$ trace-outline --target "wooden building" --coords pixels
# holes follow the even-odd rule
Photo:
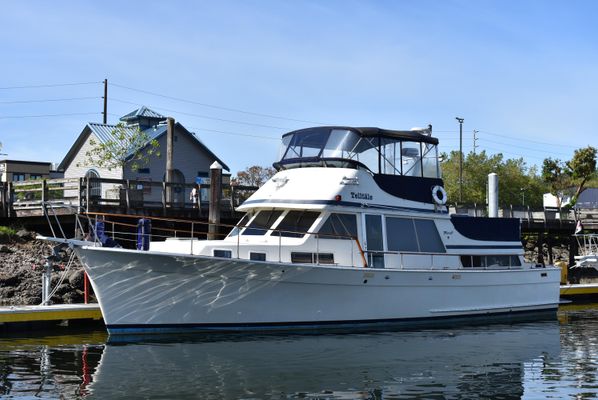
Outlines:
[[[160,155],[150,155],[149,163],[136,170],[132,168],[133,153],[124,168],[118,167],[109,169],[89,164],[86,153],[93,148],[92,142],[105,142],[109,140],[111,132],[115,129],[116,125],[96,123],[88,123],[84,128],[60,164],[58,169],[64,172],[64,179],[86,177],[126,180],[147,181],[148,185],[136,183],[136,188],[145,200],[160,201],[161,193],[152,193],[152,187],[151,182],[161,182],[165,181],[166,163],[166,117],[144,106],[120,118],[120,120],[132,134],[138,129],[147,134],[150,140],[156,140],[160,147]],[[226,171],[230,168],[206,146],[200,140],[196,135],[177,122],[175,125],[173,158],[174,176],[173,183],[194,183],[209,176],[209,167],[214,161],[218,161]],[[92,188],[92,196],[118,199],[122,188],[121,184],[101,183]],[[190,188],[182,188],[173,192],[173,201],[183,203],[188,199]]]

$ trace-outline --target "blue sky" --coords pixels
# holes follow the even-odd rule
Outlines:
[[[4,1],[0,22],[2,61],[0,65],[0,139],[9,158],[59,162],[88,121],[101,122],[103,78],[109,79],[108,110],[110,123],[142,104],[173,117],[191,130],[230,166],[233,173],[253,164],[269,165],[276,159],[280,135],[289,130],[323,124],[366,126],[401,129],[432,124],[445,152],[459,147],[457,116],[464,117],[464,151],[472,150],[472,130],[479,130],[478,151],[501,152],[508,158],[522,157],[531,165],[540,163],[544,157],[570,158],[575,148],[598,144],[598,24],[598,1],[220,1],[216,2],[182,1],[31,1]],[[90,84],[31,88],[13,87],[86,82]]]

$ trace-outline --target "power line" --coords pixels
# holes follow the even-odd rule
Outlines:
[[[184,115],[207,119],[244,125],[266,128],[277,129],[285,131],[288,131],[290,128],[261,124],[240,121],[220,118],[199,114],[190,113],[177,110],[169,109],[161,107],[152,107],[159,110],[176,113]],[[109,99],[112,101],[136,105],[139,106],[140,104],[136,102],[127,101],[110,97]]]
[[[66,83],[47,84],[35,85],[12,86],[6,87],[0,87],[0,90],[19,89],[45,88],[54,87],[72,86],[98,84],[103,82],[98,81],[94,81],[92,82],[88,82]]]
[[[188,128],[198,131],[198,133],[205,132],[219,133],[224,134],[236,136],[247,137],[263,139],[280,141],[280,138],[276,138],[272,137],[257,135],[234,132],[217,130],[204,128],[192,127],[191,126]]]
[[[32,103],[55,102],[70,101],[83,100],[96,99],[101,99],[101,97],[95,96],[90,96],[88,97],[81,97],[67,98],[49,99],[27,100],[4,101],[0,101],[0,104],[19,104]]]
[[[68,116],[89,115],[98,115],[102,113],[96,112],[89,112],[87,113],[75,113],[53,114],[49,114],[31,115],[9,116],[0,116],[0,119],[15,119],[34,118],[55,117]]]
[[[547,152],[543,149],[536,149],[523,146],[519,146],[517,145],[504,143],[491,140],[486,138],[481,138],[482,142],[484,142],[484,141],[496,144],[512,147],[535,152],[545,153]],[[552,153],[555,154],[559,154],[563,155],[566,153],[554,152]]]
[[[327,125],[320,122],[292,118],[263,113],[254,112],[233,108],[216,105],[190,100],[149,91],[130,87],[114,83],[111,83],[112,86],[147,94],[172,100],[198,105],[205,107],[227,111],[262,117],[306,123],[320,125]]]
[[[531,142],[532,143],[547,145],[554,146],[560,146],[567,147],[576,148],[576,146],[557,143],[552,143],[527,139],[526,139],[522,137],[515,137],[507,135],[495,133],[483,130],[480,130],[481,133],[485,133],[490,135],[502,137],[515,140]]]

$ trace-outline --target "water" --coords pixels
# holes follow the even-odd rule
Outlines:
[[[219,399],[493,399],[598,398],[598,305],[565,306],[554,319],[536,322],[429,330],[351,334],[247,336],[203,336],[111,339],[103,332],[21,338],[0,338],[0,397],[11,399],[55,398],[128,399],[184,399],[188,398]]]

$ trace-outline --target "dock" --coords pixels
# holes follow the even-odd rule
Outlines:
[[[103,317],[98,303],[90,304],[68,304],[25,306],[14,306],[0,307],[0,330],[14,328],[18,329],[24,326],[30,327],[54,325],[80,325],[89,323],[91,325],[103,324]]]
[[[566,284],[560,286],[560,293],[561,297],[571,298],[573,299],[578,298],[583,296],[585,297],[598,295],[598,283],[587,283],[583,284]]]

